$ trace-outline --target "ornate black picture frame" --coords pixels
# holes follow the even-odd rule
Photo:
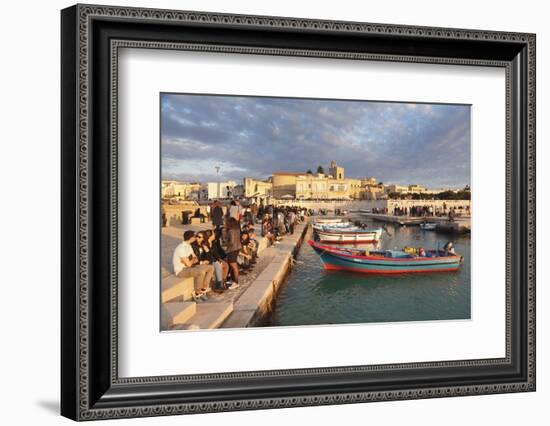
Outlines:
[[[62,86],[62,185],[62,267],[61,300],[62,339],[61,414],[75,420],[84,420],[270,408],[514,392],[535,390],[535,34],[517,33],[254,16],[83,5],[76,5],[61,12]],[[123,378],[118,377],[117,276],[117,54],[120,47],[191,50],[350,59],[500,67],[506,70],[506,242],[506,354],[504,358],[421,363],[351,366],[196,375]]]

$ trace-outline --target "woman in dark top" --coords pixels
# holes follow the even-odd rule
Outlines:
[[[205,232],[201,231],[196,234],[196,240],[191,245],[192,248],[199,261],[199,264],[212,264],[210,250],[207,244]]]
[[[214,266],[216,279],[216,284],[215,286],[218,291],[222,291],[226,289],[225,283],[229,270],[229,264],[225,261],[226,255],[222,248],[219,240],[216,236],[215,232],[211,230],[203,231],[208,249],[208,256],[210,263]]]

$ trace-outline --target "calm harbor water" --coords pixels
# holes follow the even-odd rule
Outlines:
[[[423,231],[417,226],[405,227],[388,225],[388,230],[392,235],[384,234],[378,248],[385,249],[401,249],[405,246],[436,248],[438,243],[441,248],[449,239],[454,242],[456,252],[464,257],[464,262],[458,272],[445,272],[426,274],[409,274],[384,276],[342,271],[325,271],[318,257],[310,246],[304,241],[297,258],[297,262],[278,296],[271,325],[278,326],[411,321],[465,319],[470,319],[470,237],[441,234],[431,231]],[[371,226],[383,226],[378,222],[366,222]]]

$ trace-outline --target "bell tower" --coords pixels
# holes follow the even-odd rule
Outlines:
[[[330,164],[329,174],[335,179],[341,180],[345,178],[344,169],[343,167],[339,167],[336,161],[332,160]]]

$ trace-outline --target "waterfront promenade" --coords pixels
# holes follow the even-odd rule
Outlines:
[[[259,243],[259,257],[255,266],[239,279],[240,287],[234,290],[227,290],[221,294],[210,292],[208,300],[197,304],[189,299],[194,284],[191,278],[181,279],[174,276],[172,272],[172,257],[174,249],[182,241],[182,235],[185,230],[197,231],[212,228],[212,224],[208,222],[189,225],[173,224],[162,229],[161,248],[161,266],[162,272],[161,295],[161,327],[162,331],[225,328],[238,328],[259,325],[266,321],[270,313],[278,290],[290,268],[294,254],[300,246],[307,227],[307,223],[298,224],[293,235],[284,235],[280,243],[268,247],[266,239],[260,236],[260,225],[254,225]]]

